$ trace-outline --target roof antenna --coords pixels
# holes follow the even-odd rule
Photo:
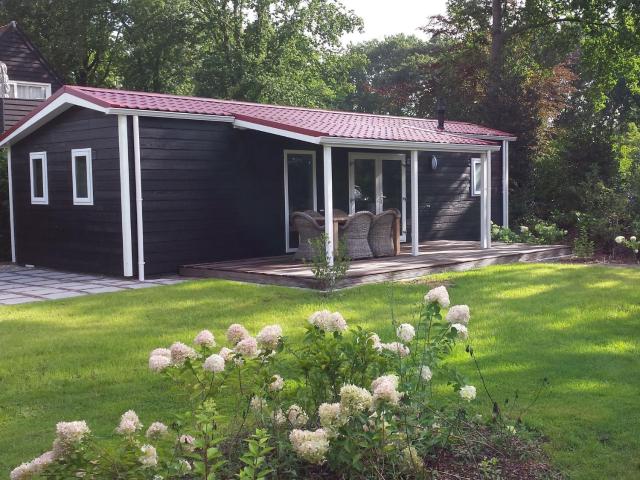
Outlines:
[[[437,103],[437,115],[438,127],[436,127],[440,130],[444,130],[445,126],[445,112],[446,110],[444,101],[440,98]]]

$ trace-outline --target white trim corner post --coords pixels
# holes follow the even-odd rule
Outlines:
[[[329,265],[333,265],[334,261],[334,234],[333,209],[332,165],[332,146],[323,146],[323,173],[324,195],[324,208],[326,244],[326,257]]]
[[[491,248],[491,151],[482,154],[481,159],[481,191],[480,202],[481,206],[480,223],[480,241],[482,249],[486,249]]]
[[[118,115],[119,164],[120,175],[121,205],[122,232],[123,244],[123,276],[128,277],[133,276],[132,241],[130,196],[129,163],[128,130],[128,125],[127,116],[123,115]]]
[[[509,227],[509,141],[505,139],[502,143],[502,223],[503,227]]]
[[[13,198],[12,175],[12,167],[11,146],[9,146],[7,150],[8,191],[9,199],[10,228],[11,250],[12,262],[16,263],[15,231],[14,214]]]
[[[141,155],[140,144],[139,121],[139,116],[133,115],[133,133],[134,155],[134,169],[136,196],[136,211],[137,245],[138,269],[138,277],[139,281],[145,281],[144,235],[143,212],[143,201],[141,171]]]
[[[412,216],[411,225],[412,253],[412,256],[419,256],[419,217],[418,184],[418,150],[411,150],[411,218]]]

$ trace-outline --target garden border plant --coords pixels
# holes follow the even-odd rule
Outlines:
[[[494,445],[518,434],[516,426],[506,424],[494,400],[493,417],[489,423],[472,414],[466,406],[476,398],[476,388],[445,361],[457,343],[469,339],[470,309],[465,305],[451,306],[447,289],[441,286],[427,292],[413,323],[398,323],[392,313],[391,321],[397,338],[385,343],[377,333],[349,327],[340,313],[323,310],[310,315],[302,343],[290,344],[279,325],[265,326],[254,338],[241,323],[230,325],[226,333],[227,346],[217,349],[215,335],[204,329],[194,339],[195,348],[176,341],[168,348],[156,348],[149,355],[149,368],[174,383],[189,395],[193,407],[167,425],[154,421],[143,434],[143,425],[134,410],[123,413],[113,438],[106,441],[94,437],[85,421],[59,422],[51,451],[17,467],[11,472],[11,480],[25,480],[38,475],[45,478],[180,479],[240,478],[244,479],[325,477],[335,471],[345,478],[424,478],[429,469],[429,462],[439,450],[454,444],[471,453],[481,445],[496,450]],[[234,418],[222,418],[215,401],[228,393],[232,385],[238,393]],[[499,470],[494,459],[483,457],[478,463],[486,472]],[[448,387],[456,393],[456,400],[444,393]],[[471,345],[465,347],[478,368]],[[476,437],[465,433],[476,430]]]

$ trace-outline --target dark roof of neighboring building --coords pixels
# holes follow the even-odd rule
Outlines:
[[[62,94],[68,94],[106,110],[119,110],[169,113],[217,117],[223,117],[231,121],[242,122],[319,139],[329,137],[353,140],[366,140],[400,142],[412,142],[463,145],[496,145],[489,140],[514,139],[509,133],[465,122],[446,121],[444,130],[437,129],[437,120],[307,108],[260,104],[247,102],[130,91],[74,86],[65,86],[46,102],[1,137],[1,141]]]

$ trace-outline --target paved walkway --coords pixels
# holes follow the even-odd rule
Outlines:
[[[144,282],[130,279],[108,277],[98,275],[70,273],[40,268],[30,268],[13,265],[0,265],[0,305],[10,305],[47,300],[68,298],[98,293],[113,292],[179,283],[187,279],[183,277],[173,276],[152,279]]]

